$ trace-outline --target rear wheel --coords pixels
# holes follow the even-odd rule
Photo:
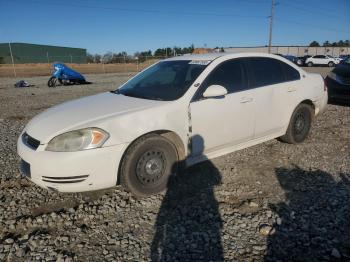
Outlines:
[[[312,67],[313,65],[313,63],[312,62],[308,62],[307,65],[308,67]]]
[[[127,150],[122,161],[120,171],[120,181],[123,187],[128,191],[139,197],[150,196],[148,195],[156,194],[166,189],[169,177],[177,172],[178,156],[176,148],[169,140],[159,135],[151,134],[152,135],[147,135],[135,141]]]
[[[335,63],[334,65],[334,62],[329,62],[328,65],[328,67],[334,67]]]
[[[309,133],[311,126],[313,118],[314,112],[313,108],[310,105],[306,104],[300,104],[294,111],[291,118],[286,134],[284,136],[280,137],[281,140],[288,143],[295,144],[303,142],[307,137]]]

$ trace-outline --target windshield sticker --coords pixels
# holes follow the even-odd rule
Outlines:
[[[210,60],[193,60],[189,62],[189,64],[202,65],[207,65],[212,61]]]

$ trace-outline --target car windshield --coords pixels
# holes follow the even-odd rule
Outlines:
[[[128,96],[145,99],[156,100],[172,101],[177,99],[184,95],[185,93],[199,75],[206,68],[209,63],[208,61],[175,60],[177,61],[166,61],[160,62],[154,65],[137,75],[114,92]]]
[[[346,64],[350,64],[350,56],[348,57],[345,59],[344,60],[345,65]]]

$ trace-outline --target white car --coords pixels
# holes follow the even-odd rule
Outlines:
[[[108,188],[120,184],[137,196],[145,196],[163,191],[166,187],[169,176],[177,173],[180,167],[188,166],[279,137],[284,141],[291,143],[300,143],[307,137],[314,117],[324,110],[327,102],[327,94],[322,77],[317,74],[308,73],[280,56],[258,53],[230,54],[219,53],[203,55],[191,55],[172,58],[161,61],[139,73],[115,91],[95,95],[64,103],[47,110],[33,118],[24,129],[18,140],[18,153],[22,160],[21,167],[22,173],[39,186],[64,192],[80,192]]]
[[[341,59],[332,57],[333,56],[327,55],[317,55],[307,58],[306,62],[304,63],[309,67],[311,67],[315,65],[325,65],[331,67],[333,67],[341,61]]]

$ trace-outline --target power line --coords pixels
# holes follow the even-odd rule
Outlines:
[[[51,2],[47,2],[35,0],[30,0],[31,3],[50,5],[69,7],[77,7],[82,8],[99,9],[117,11],[121,12],[142,13],[154,13],[165,14],[178,15],[201,16],[205,16],[228,17],[235,17],[248,18],[261,19],[265,19],[265,17],[263,16],[245,15],[240,14],[242,13],[220,13],[204,12],[182,11],[159,10],[155,9],[146,9],[128,8],[112,7],[100,6],[96,6],[81,4],[70,3],[64,4]]]
[[[337,32],[350,34],[350,32],[336,29],[335,28],[331,28],[323,27],[312,24],[307,24],[300,22],[290,20],[282,19],[278,17],[275,18],[275,19],[281,22],[293,24],[309,27],[315,28],[321,31],[326,31]]]
[[[138,13],[159,14],[177,15],[198,16],[228,17],[234,18],[236,17],[240,18],[261,19],[266,19],[266,16],[246,15],[241,14],[243,13],[222,13],[206,12],[184,11],[173,11],[169,10],[149,9],[127,8],[119,7],[97,6],[82,4],[72,3],[72,2],[63,4],[61,3],[51,2],[36,0],[28,0],[26,1],[36,4],[45,5],[64,6],[65,8],[72,7],[108,10],[120,12]],[[283,18],[275,17],[275,10],[276,4],[275,0],[270,0],[272,1],[271,8],[271,13],[268,17],[270,21],[269,26],[269,50],[272,45],[272,37],[274,21],[275,20],[285,23],[295,24],[298,25],[315,28],[322,31],[328,31],[345,33],[350,34],[350,32],[340,30],[333,28],[329,28],[321,27],[316,25],[310,24],[289,20]],[[281,4],[288,6],[311,13],[314,12],[308,10],[304,8],[294,6],[289,3],[286,3],[282,0],[284,2]],[[244,0],[248,3],[260,3],[263,1],[251,0]],[[11,0],[14,2],[17,0]],[[243,1],[241,0],[235,0],[238,1]]]
[[[290,7],[295,9],[309,14],[311,13],[324,16],[322,18],[322,19],[327,18],[335,18],[339,19],[339,17],[347,18],[347,20],[349,20],[349,16],[338,14],[333,13],[328,10],[329,11],[323,11],[317,7],[317,9],[315,10],[313,10],[302,7],[292,4],[284,2],[282,2],[281,5],[284,6]]]

